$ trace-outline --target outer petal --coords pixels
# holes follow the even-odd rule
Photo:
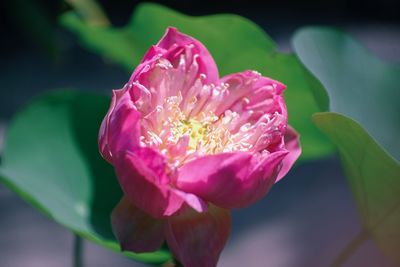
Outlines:
[[[132,251],[138,253],[155,251],[160,248],[164,240],[164,221],[155,219],[150,216],[130,203],[126,197],[123,197],[114,209],[112,213],[112,225],[113,231],[121,246],[122,250]]]
[[[264,196],[275,181],[278,173],[281,167],[281,163],[283,159],[288,152],[284,150],[275,152],[261,158],[261,160],[250,154],[241,152],[235,153],[225,153],[207,156],[194,160],[181,167],[176,184],[178,188],[186,192],[192,193],[221,207],[229,209],[234,208],[241,208],[250,205]]]
[[[188,209],[181,213],[168,219],[166,234],[166,239],[169,246],[176,258],[186,267],[215,267],[217,263],[220,254],[229,236],[231,225],[231,219],[229,211],[214,206],[210,206],[208,212],[202,213],[198,213],[190,209]]]
[[[180,190],[176,189],[172,189],[174,192],[175,193],[183,199],[186,203],[188,205],[192,208],[198,212],[202,212],[207,211],[208,207],[206,202],[197,196],[193,194],[184,192]]]
[[[116,104],[119,100],[126,90],[125,89],[121,89],[119,90],[113,90],[111,103],[108,111],[105,117],[102,122],[99,132],[98,141],[99,146],[99,150],[104,159],[105,159],[110,163],[112,163],[112,156],[109,147],[109,143],[108,139],[109,135],[109,126],[110,118],[112,115],[114,111]]]
[[[143,148],[134,152],[128,151],[119,152],[118,158],[114,160],[114,164],[120,185],[126,196],[134,205],[156,218],[172,215],[183,205],[183,199],[171,190],[168,183],[169,179],[165,173],[165,162],[163,157],[156,152],[150,149]]]
[[[301,149],[300,145],[299,136],[298,134],[292,127],[288,126],[284,137],[285,147],[289,152],[289,154],[284,158],[282,164],[283,162],[282,167],[278,175],[278,177],[276,181],[277,182],[283,178],[288,172],[299,157],[301,153]]]
[[[137,110],[131,99],[129,91],[127,91],[116,97],[116,102],[112,112],[108,118],[107,129],[107,144],[110,155],[113,159],[114,164],[115,163],[114,158],[120,151],[131,150],[134,148],[139,146],[140,140],[140,119],[141,115]]]
[[[157,45],[157,47],[167,50],[174,46],[180,46],[193,45],[194,47],[193,52],[199,55],[199,62],[200,72],[206,75],[205,83],[218,83],[219,77],[218,70],[214,60],[209,52],[203,44],[197,40],[190,36],[181,33],[175,28],[169,27],[164,35]]]

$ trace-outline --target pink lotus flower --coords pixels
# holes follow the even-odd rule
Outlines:
[[[220,79],[215,62],[205,47],[198,41],[170,27],[158,44],[150,48],[122,90],[114,90],[110,108],[101,126],[99,137],[99,145],[102,156],[115,167],[124,196],[113,212],[112,219],[113,230],[123,249],[136,252],[148,252],[157,250],[165,240],[174,255],[185,267],[206,267],[215,266],[229,235],[231,224],[230,209],[246,207],[266,195],[272,185],[286,174],[300,154],[298,136],[287,124],[287,111],[282,94],[285,86],[279,82],[263,76],[253,70],[229,75]]]

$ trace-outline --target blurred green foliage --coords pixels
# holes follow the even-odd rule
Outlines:
[[[307,28],[299,31],[294,40],[294,47],[301,60],[322,83],[327,90],[330,98],[330,112],[316,114],[313,118],[314,123],[335,143],[339,150],[346,173],[362,219],[365,230],[383,252],[391,258],[396,264],[400,266],[400,255],[398,251],[400,244],[400,144],[398,140],[400,129],[400,106],[398,102],[400,98],[400,65],[392,65],[386,64],[378,59],[347,34],[338,30],[326,28]]]
[[[112,166],[102,159],[98,151],[97,138],[99,126],[109,106],[109,98],[97,95],[72,91],[57,91],[38,98],[16,115],[8,128],[0,173],[0,180],[20,195],[29,203],[62,225],[82,236],[98,244],[115,251],[120,251],[119,246],[111,231],[110,218],[111,211],[122,195]],[[156,252],[140,254],[126,253],[130,257],[145,262],[162,263],[170,259],[170,253],[166,250],[161,250]]]

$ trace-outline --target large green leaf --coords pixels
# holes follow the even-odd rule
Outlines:
[[[316,124],[338,147],[346,174],[349,178],[349,182],[365,227],[366,231],[381,249],[400,266],[400,256],[399,252],[400,244],[400,164],[385,152],[365,130],[355,121],[341,114],[328,112],[316,114],[313,119]]]
[[[299,32],[294,39],[295,49],[302,61],[325,86],[330,97],[331,112],[316,114],[313,119],[315,123],[338,147],[355,198],[363,221],[364,227],[376,243],[396,264],[400,265],[400,190],[400,143],[398,139],[400,131],[400,106],[398,102],[400,98],[400,67],[396,65],[389,65],[379,60],[348,35],[338,30],[318,28],[309,28]]]
[[[42,96],[16,115],[14,119],[9,125],[5,141],[5,147],[0,168],[0,180],[20,195],[28,202],[59,223],[84,237],[113,250],[119,251],[119,246],[113,236],[110,226],[110,212],[122,195],[112,167],[99,156],[97,145],[97,136],[100,123],[107,110],[110,101],[107,97],[71,91],[60,91]],[[170,257],[169,251],[161,250],[153,253],[141,254],[126,253],[133,258],[145,262],[159,263],[167,261]]]
[[[319,83],[302,65],[294,55],[279,53],[275,44],[258,26],[244,18],[234,15],[217,15],[201,17],[192,17],[180,14],[164,7],[152,4],[142,4],[137,9],[129,24],[122,28],[92,26],[75,13],[67,13],[61,19],[61,23],[77,34],[84,45],[91,50],[111,59],[125,67],[128,71],[132,71],[138,63],[148,48],[159,40],[168,26],[175,26],[181,31],[195,37],[204,43],[215,59],[222,75],[247,69],[254,69],[265,75],[284,82],[288,87],[285,96],[289,111],[289,122],[302,134],[303,159],[317,158],[332,153],[333,149],[331,144],[316,128],[311,121],[311,115],[316,112],[326,110],[328,101],[326,94]],[[314,96],[321,101],[317,105]]]
[[[400,143],[397,138],[400,131],[400,107],[399,103],[400,95],[400,65],[391,65],[381,61],[348,35],[341,31],[328,28],[307,28],[298,32],[294,40],[294,47],[301,60],[322,83],[328,91],[330,106],[330,111],[340,113],[354,119],[361,124],[376,141],[391,155],[399,161],[400,157]]]

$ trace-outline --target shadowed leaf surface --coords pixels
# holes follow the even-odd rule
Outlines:
[[[329,111],[340,113],[357,121],[391,156],[400,162],[400,143],[397,138],[400,131],[400,107],[399,103],[400,95],[400,64],[388,64],[382,61],[372,54],[347,34],[338,30],[327,28],[305,28],[297,33],[294,39],[294,45],[296,52],[301,60],[322,83],[328,91],[330,104]]]
[[[110,217],[111,211],[122,195],[112,167],[99,156],[97,145],[97,137],[99,126],[104,115],[107,111],[110,99],[106,97],[92,94],[69,91],[57,91],[43,96],[37,99],[17,114],[7,129],[4,151],[0,168],[0,180],[24,198],[29,203],[62,225],[88,239],[113,250],[119,251],[119,246],[111,232]],[[167,261],[170,257],[169,251],[161,250],[153,253],[140,254],[126,253],[130,257],[145,262],[159,263]]]
[[[371,237],[387,256],[400,266],[400,256],[398,252],[400,248],[400,180],[400,144],[397,139],[400,131],[400,107],[398,103],[400,96],[400,67],[396,65],[388,65],[378,59],[348,35],[338,30],[319,28],[308,28],[300,31],[294,39],[294,46],[301,60],[322,83],[327,89],[330,99],[330,112],[316,114],[313,118],[314,123],[333,141],[338,148],[359,210],[365,227]]]

